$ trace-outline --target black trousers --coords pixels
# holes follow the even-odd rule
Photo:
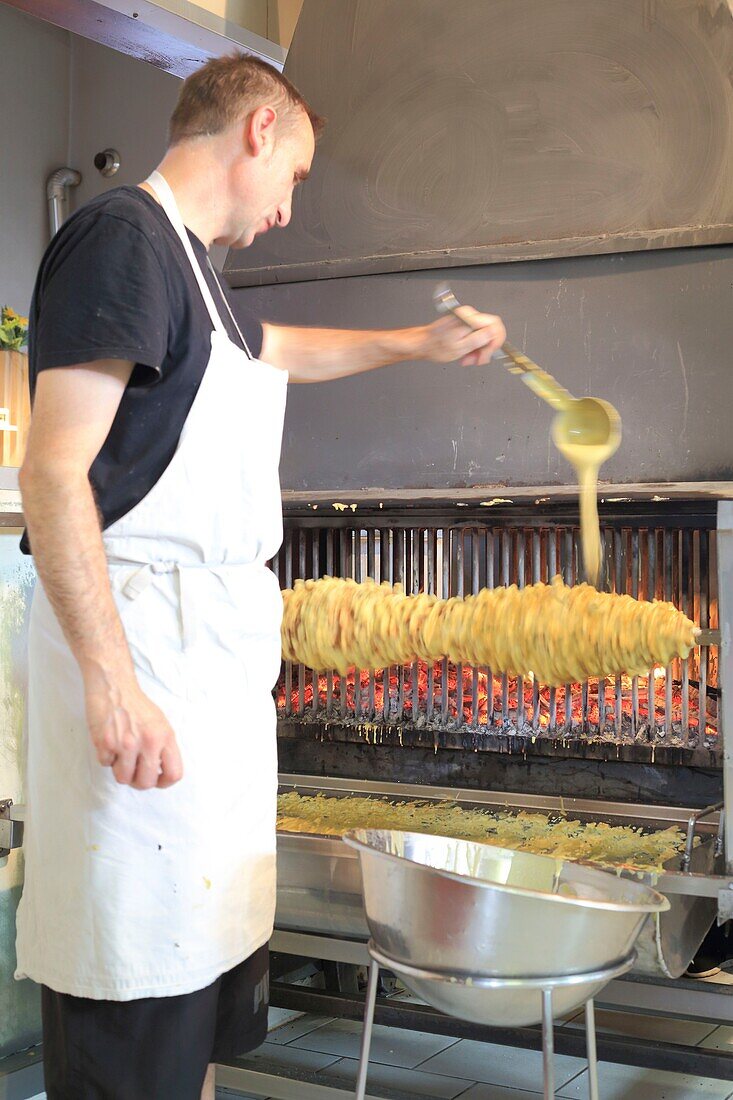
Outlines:
[[[229,1060],[260,1045],[266,1037],[269,988],[269,955],[267,945],[204,989],[180,996],[121,1001],[103,1001],[75,997],[42,987],[45,1089],[49,1100],[199,1100],[208,1063]]]

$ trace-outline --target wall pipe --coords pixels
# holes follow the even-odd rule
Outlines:
[[[81,173],[69,167],[63,167],[56,170],[49,176],[46,187],[49,215],[50,232],[52,238],[59,229],[67,215],[68,188],[78,186],[82,178]]]

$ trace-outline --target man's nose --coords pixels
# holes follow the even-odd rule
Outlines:
[[[277,223],[280,227],[284,227],[288,225],[291,218],[291,202],[290,201],[279,205],[277,211]]]

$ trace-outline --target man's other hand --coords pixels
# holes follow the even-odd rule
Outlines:
[[[184,771],[174,732],[161,710],[144,694],[135,682],[122,689],[114,688],[105,684],[86,687],[86,710],[88,725],[100,765],[111,767],[118,783],[132,786],[139,790],[170,787],[181,779]]]

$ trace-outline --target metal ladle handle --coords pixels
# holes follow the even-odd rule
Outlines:
[[[525,384],[557,411],[564,411],[574,399],[570,392],[562,386],[556,379],[508,342],[505,342],[500,349],[505,358],[510,361],[512,365],[507,367],[510,373],[520,375]]]
[[[564,410],[575,398],[548,373],[507,341],[500,348],[509,372],[520,376],[527,386],[556,410]],[[460,305],[448,283],[442,283],[435,288],[433,299],[436,311],[441,314],[451,313],[471,330],[474,326],[458,313]]]

